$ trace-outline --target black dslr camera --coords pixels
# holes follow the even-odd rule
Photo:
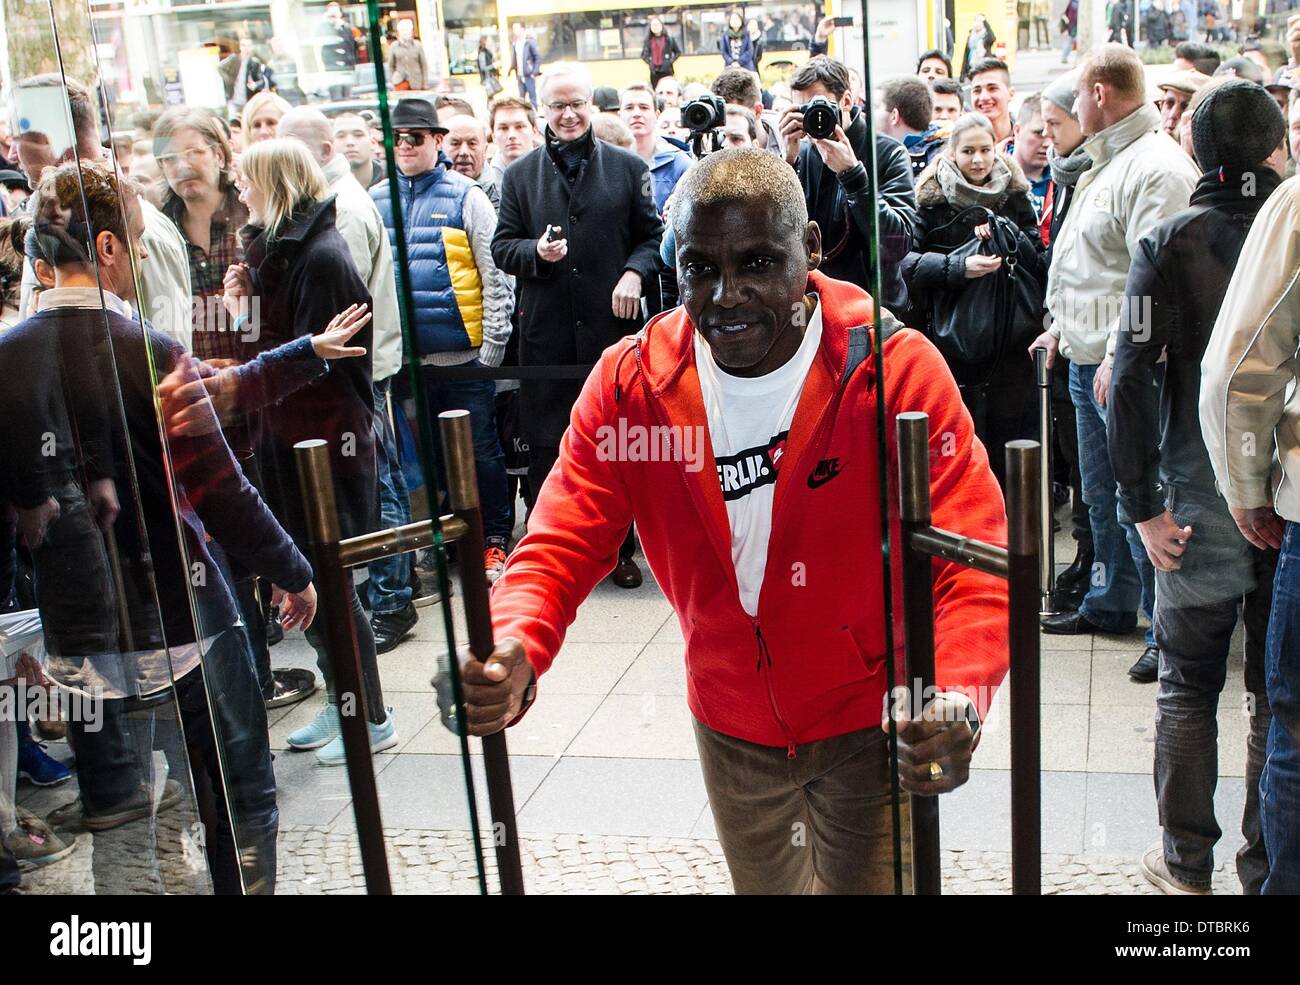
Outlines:
[[[694,133],[702,133],[726,126],[726,114],[724,101],[715,94],[710,93],[685,103],[680,111],[681,124]]]
[[[805,104],[796,108],[802,115],[802,124],[805,134],[812,138],[825,139],[832,137],[841,117],[838,105],[825,96],[818,95]]]
[[[714,94],[708,93],[684,104],[680,110],[681,124],[690,130],[690,147],[694,157],[701,158],[708,153],[720,150],[722,146],[722,137],[721,130],[726,124],[726,106],[722,99]],[[705,150],[704,143],[706,136],[710,138],[710,150]]]

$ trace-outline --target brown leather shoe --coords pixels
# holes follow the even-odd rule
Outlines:
[[[632,589],[642,586],[643,578],[639,567],[633,559],[620,557],[618,564],[610,576],[614,583],[623,589]]]
[[[66,738],[67,732],[66,723],[60,719],[49,720],[37,719],[33,724],[36,732],[43,741],[58,741]]]

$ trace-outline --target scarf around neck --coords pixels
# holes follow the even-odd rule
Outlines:
[[[1054,148],[1049,148],[1049,168],[1052,178],[1057,184],[1069,187],[1074,186],[1082,174],[1090,168],[1094,161],[1081,145],[1068,155],[1063,158],[1055,152]]]
[[[973,185],[964,176],[954,161],[947,157],[940,157],[937,162],[935,175],[945,199],[953,207],[959,210],[974,206],[980,206],[996,211],[1005,200],[1012,173],[1005,162],[999,158],[995,160],[990,177],[983,185]]]

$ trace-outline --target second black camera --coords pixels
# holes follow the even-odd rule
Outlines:
[[[723,100],[715,94],[709,93],[683,104],[680,111],[681,124],[694,133],[703,133],[726,126],[726,109]]]

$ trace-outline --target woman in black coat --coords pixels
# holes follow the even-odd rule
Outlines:
[[[479,77],[490,102],[503,88],[499,78],[499,71],[495,63],[495,57],[486,35],[480,36],[476,57],[476,63]]]
[[[1003,445],[1010,440],[1037,435],[1035,380],[1025,350],[1040,330],[1046,271],[1027,179],[1011,157],[996,154],[993,128],[984,115],[971,113],[956,121],[944,153],[930,164],[917,181],[918,216],[913,250],[901,265],[912,301],[912,320],[929,334],[946,357],[1000,482],[1004,481]],[[991,255],[998,245],[1009,249],[1006,256]],[[983,352],[983,356],[965,360],[960,353]],[[997,237],[990,227],[990,212],[998,226]]]
[[[240,159],[246,187],[240,197],[250,209],[251,224],[242,231],[247,263],[231,267],[226,276],[224,302],[237,322],[255,352],[264,352],[318,330],[351,304],[371,304],[368,292],[335,225],[335,202],[322,171],[301,142],[275,138],[252,145]],[[324,375],[285,396],[261,413],[258,453],[267,503],[305,553],[310,540],[293,447],[299,441],[321,438],[328,442],[338,516],[343,538],[379,528],[370,358],[363,357],[336,361]],[[342,765],[342,749],[330,665],[323,638],[324,615],[320,613],[307,634],[330,692],[330,701],[315,721],[287,737],[291,748],[321,748],[318,760],[328,765]],[[397,737],[380,690],[373,634],[356,594],[350,590],[350,603],[360,652],[373,750],[395,745]],[[353,338],[353,344],[371,350],[372,332],[369,323]]]
[[[661,78],[674,75],[674,61],[682,54],[676,41],[667,31],[660,17],[651,17],[641,55],[641,59],[647,64],[650,74],[650,87],[655,88]]]

